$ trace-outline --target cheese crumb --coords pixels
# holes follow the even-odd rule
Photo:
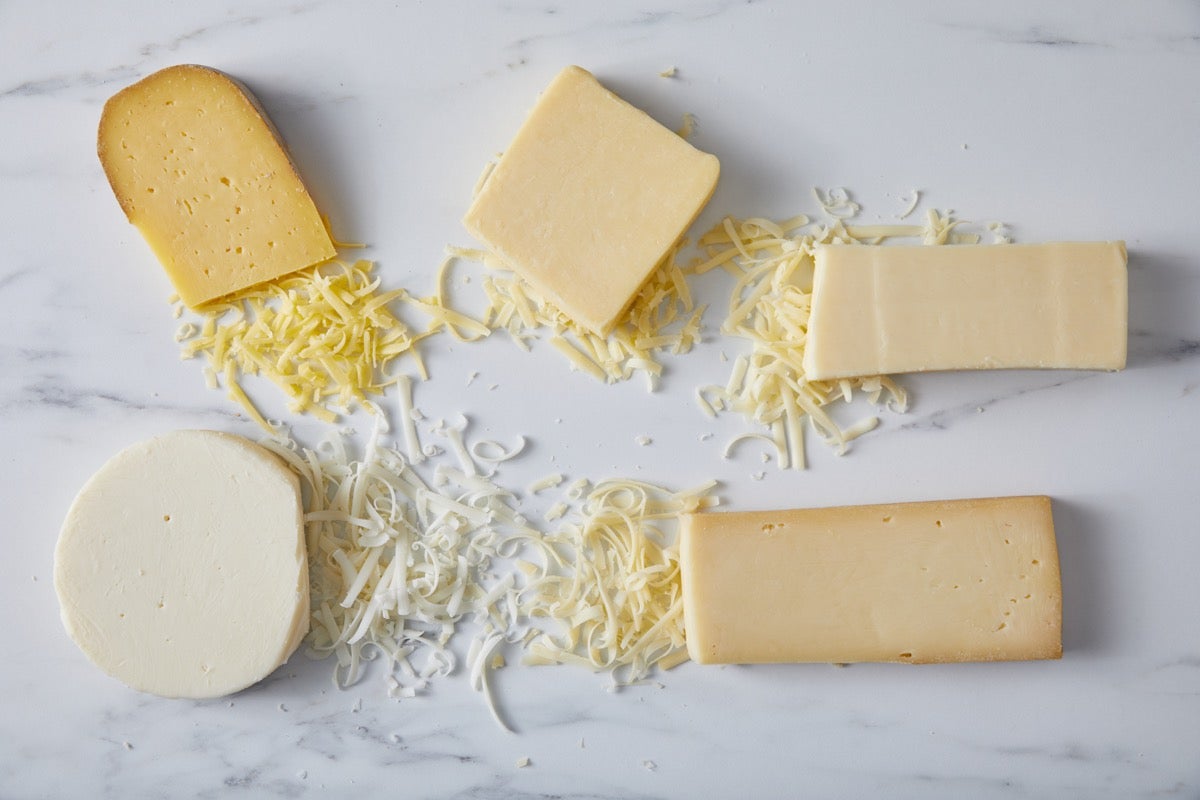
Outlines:
[[[659,74],[660,77],[665,78],[673,78],[677,77],[678,72],[677,67],[672,66],[662,71]]]
[[[897,219],[901,220],[905,219],[913,213],[920,201],[921,193],[918,189],[911,189],[911,199],[901,213],[897,215]]]
[[[466,655],[472,687],[483,694],[497,723],[504,727],[492,699],[486,673],[512,621],[517,619],[514,575],[495,576],[491,567],[504,540],[537,533],[518,522],[514,495],[480,474],[466,447],[454,447],[459,468],[437,464],[432,480],[417,474],[400,452],[379,443],[382,424],[378,422],[362,461],[354,460],[342,435],[328,435],[316,450],[303,449],[290,440],[276,437],[262,442],[301,478],[310,569],[311,625],[306,641],[313,655],[336,657],[332,679],[343,689],[356,683],[366,662],[383,655],[392,697],[409,698],[426,689],[430,681],[455,671],[458,658],[448,647],[463,617],[475,618],[481,625]],[[462,426],[445,431],[462,436]]]
[[[535,494],[543,490],[556,487],[563,482],[564,476],[560,473],[555,473],[546,476],[534,482],[527,487],[527,491],[531,494]]]
[[[525,768],[531,766],[531,759],[528,757],[521,757],[515,763],[516,768]]]
[[[653,440],[648,436],[644,435],[640,435],[635,438],[636,445],[637,444],[640,446],[647,446],[651,444]]]
[[[684,113],[680,128],[675,131],[677,135],[686,140],[691,138],[695,131],[696,127],[696,119],[694,115],[690,113]]]

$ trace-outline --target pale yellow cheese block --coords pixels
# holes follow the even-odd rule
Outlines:
[[[184,303],[194,306],[335,257],[336,251],[317,209],[271,123],[245,87],[217,70],[195,65],[180,65],[161,70],[114,95],[105,105],[99,126],[98,154],[119,203],[159,259]]]
[[[808,380],[823,380],[881,374],[943,370],[1017,368],[1121,369],[1125,366],[1127,347],[1127,258],[1124,242],[991,245],[913,246],[829,245],[816,250],[812,305],[803,364]]]
[[[1061,658],[1061,587],[1050,500],[1045,497],[1013,497],[784,511],[700,513],[683,516],[680,549],[686,639],[690,658],[700,663],[826,662],[895,662],[918,663]]]
[[[308,631],[309,620],[309,578],[298,478],[269,451],[242,438],[213,431],[176,431],[130,446],[107,462],[83,487],[68,512],[56,547],[54,580],[64,626],[79,648],[101,669],[135,689],[169,697],[204,698],[232,694],[264,678],[289,658]]]
[[[689,226],[712,195],[720,168],[716,157],[700,151],[638,109],[606,89],[588,72],[574,65],[563,70],[547,88],[479,192],[463,221],[468,230],[574,321],[604,336],[612,329],[665,254]]]

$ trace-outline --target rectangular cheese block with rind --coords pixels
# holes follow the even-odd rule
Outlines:
[[[831,245],[816,249],[812,304],[803,364],[808,380],[825,380],[882,374],[945,370],[1013,368],[1052,368],[1118,370],[1125,366],[1127,347],[1127,256],[1124,242],[1103,242],[993,245],[907,246]]]
[[[718,181],[718,158],[702,152],[604,87],[589,72],[574,66],[564,69],[549,85],[478,193],[464,219],[466,229],[575,322],[603,336],[610,332],[654,269],[707,203]]]
[[[216,70],[196,65],[179,65],[156,72],[113,96],[104,106],[99,128],[98,155],[123,211],[148,242],[184,303],[193,307],[254,285],[331,259],[337,253],[317,208],[265,113],[245,86]]]
[[[682,517],[680,557],[687,648],[692,659],[701,663],[826,662],[893,662],[916,663],[1043,659],[1061,658],[1061,586],[1050,499],[1032,496],[759,512],[702,512]]]

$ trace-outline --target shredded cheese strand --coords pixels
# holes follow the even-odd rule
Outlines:
[[[596,485],[555,531],[528,544],[540,553],[544,568],[534,570],[521,596],[521,612],[530,618],[551,620],[557,624],[530,633],[525,661],[533,664],[570,663],[584,665],[596,671],[609,670],[615,686],[640,681],[656,668],[665,669],[686,660],[678,550],[675,543],[675,525],[679,514],[715,505],[711,483],[691,490],[676,492],[635,480],[607,480]],[[557,519],[566,503],[558,503],[550,516]]]
[[[736,411],[766,429],[778,452],[778,468],[804,469],[804,420],[839,454],[846,452],[846,444],[877,426],[878,417],[868,417],[843,431],[825,409],[831,404],[851,402],[856,391],[900,414],[907,408],[907,394],[891,378],[880,376],[834,381],[808,381],[802,367],[811,303],[814,247],[830,243],[876,243],[895,238],[918,238],[930,245],[979,241],[979,234],[960,230],[967,223],[931,208],[923,225],[846,225],[861,209],[844,189],[813,192],[828,219],[817,223],[802,215],[776,223],[769,220],[725,218],[699,239],[701,254],[689,270],[697,274],[720,267],[736,279],[721,332],[747,341],[751,350],[735,359],[725,386],[698,386],[695,398],[702,412],[711,418],[724,411]],[[995,241],[1007,241],[1007,232],[1000,223],[988,224]],[[726,448],[728,454],[740,437]]]
[[[460,327],[470,332],[463,340],[475,340],[492,331],[504,330],[523,349],[529,349],[528,341],[548,334],[551,345],[561,353],[573,367],[607,384],[627,380],[641,372],[652,391],[662,368],[659,358],[663,353],[686,354],[700,340],[704,306],[695,306],[687,281],[688,270],[678,263],[678,254],[687,243],[682,239],[668,252],[635,297],[628,311],[610,334],[603,338],[577,323],[538,293],[531,285],[507,269],[495,255],[481,250],[447,246],[447,258],[439,269],[438,295],[426,301],[455,316],[454,326],[437,319],[433,325],[449,327],[453,333]],[[479,320],[453,308],[442,278],[449,265],[456,260],[475,261],[492,271],[482,280],[486,303]]]
[[[351,264],[333,261],[251,288],[198,309],[200,325],[185,321],[176,332],[184,358],[207,357],[206,382],[215,385],[217,376],[224,380],[228,392],[266,431],[273,429],[246,394],[240,382],[243,375],[261,375],[273,383],[287,396],[290,411],[333,422],[356,406],[371,407],[370,398],[381,394],[397,378],[389,376],[389,365],[402,354],[414,354],[420,373],[425,373],[415,346],[426,334],[414,335],[388,308],[393,301],[413,302],[403,290],[379,293],[373,263],[362,259]]]

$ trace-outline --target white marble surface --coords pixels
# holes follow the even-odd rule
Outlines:
[[[873,3],[699,2],[649,7],[635,2],[479,4],[246,0],[171,4],[117,0],[107,3],[0,3],[0,444],[6,522],[0,582],[5,634],[0,669],[0,797],[316,796],[495,797],[1200,797],[1200,495],[1195,486],[1200,457],[1200,263],[1196,200],[1200,179],[1200,8],[1194,3]],[[648,397],[640,383],[606,388],[567,370],[546,346],[526,356],[504,341],[429,348],[434,380],[418,389],[418,403],[433,416],[466,412],[496,438],[529,432],[536,446],[508,472],[516,486],[555,467],[575,475],[631,474],[680,486],[714,476],[731,507],[771,507],[1040,492],[1055,497],[1065,593],[1065,654],[1062,662],[943,666],[678,668],[655,685],[610,694],[602,677],[567,668],[501,670],[495,683],[519,734],[500,732],[461,675],[439,682],[427,697],[397,703],[372,679],[345,693],[330,687],[330,665],[297,658],[263,685],[223,702],[168,701],[134,693],[94,670],[62,632],[50,575],[57,528],[76,489],[113,451],[167,429],[200,426],[256,435],[221,393],[205,390],[197,363],[179,361],[165,278],[111,196],[93,151],[100,105],[115,91],[159,66],[202,62],[235,73],[259,93],[340,235],[367,240],[389,283],[425,290],[444,243],[466,241],[458,221],[483,161],[506,144],[538,91],[563,64],[580,63],[673,128],[685,111],[699,120],[694,143],[721,156],[723,178],[704,223],[725,214],[782,216],[813,209],[811,186],[850,186],[870,219],[892,217],[915,186],[932,206],[1010,223],[1018,240],[1126,238],[1130,244],[1131,356],[1126,372],[952,374],[906,379],[915,403],[840,458],[811,445],[812,469],[753,478],[757,454],[722,462],[723,441],[747,428],[736,418],[710,423],[692,405],[692,387],[725,378],[719,354],[739,347],[712,334],[695,354],[671,360],[662,392]],[[721,302],[720,279],[701,284],[700,295]],[[309,422],[296,431],[311,444],[323,429]]]

